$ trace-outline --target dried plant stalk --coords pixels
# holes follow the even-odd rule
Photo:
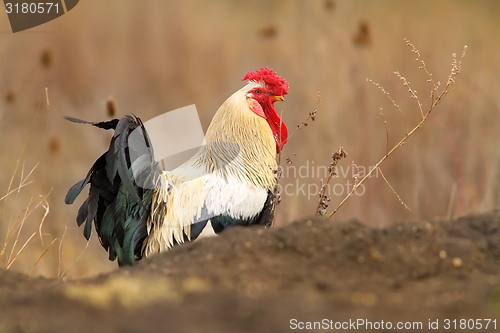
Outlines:
[[[424,61],[422,60],[419,52],[412,43],[405,39],[406,44],[410,47],[412,52],[417,56],[416,61],[420,64],[419,68],[425,72],[428,78],[428,82],[432,83],[432,88],[430,96],[431,100],[429,108],[424,112],[423,106],[418,96],[417,91],[412,88],[410,82],[398,72],[393,73],[402,81],[404,86],[407,87],[411,98],[416,100],[421,116],[419,123],[403,136],[403,138],[376,163],[374,167],[370,169],[365,176],[355,183],[352,189],[329,216],[330,219],[345,203],[355,192],[361,184],[362,184],[372,175],[375,170],[380,170],[381,164],[399,148],[405,143],[407,139],[420,129],[436,106],[441,103],[444,98],[450,91],[461,68],[461,63],[466,53],[467,47],[465,45],[459,61],[456,54],[452,54],[451,72],[448,77],[447,82],[442,91],[438,95],[438,90],[440,86],[440,82],[435,82],[431,74],[427,69]],[[389,96],[389,98],[398,109],[404,115],[399,107],[384,89],[377,84],[373,83],[381,89],[385,95]],[[397,194],[391,186],[392,191]]]
[[[339,147],[338,151],[332,154],[332,160],[328,168],[328,174],[325,182],[322,179],[322,185],[318,195],[319,195],[319,200],[316,212],[317,215],[326,215],[328,206],[328,202],[332,199],[329,196],[325,195],[326,189],[331,179],[337,175],[336,169],[338,162],[342,159],[347,157],[347,153],[344,151],[343,147]]]

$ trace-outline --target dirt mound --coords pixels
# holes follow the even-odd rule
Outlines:
[[[497,286],[500,278],[500,213],[494,213],[464,217],[451,221],[430,221],[397,223],[382,229],[367,227],[355,221],[340,223],[317,218],[302,220],[277,229],[235,228],[226,231],[219,237],[205,239],[178,247],[167,253],[156,256],[137,265],[91,279],[64,282],[59,280],[32,278],[12,272],[0,271],[0,332],[159,332],[286,332],[296,328],[313,328],[317,330],[335,328],[384,331],[397,328],[398,322],[427,332],[430,323],[441,330],[457,331],[465,327],[493,331],[500,323],[486,321],[500,316],[500,290]]]

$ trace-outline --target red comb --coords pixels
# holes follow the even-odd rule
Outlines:
[[[267,86],[270,91],[276,96],[280,96],[284,95],[288,93],[289,86],[283,78],[277,75],[277,74],[273,69],[266,67],[262,67],[261,69],[254,72],[248,72],[241,80],[249,80],[258,82],[263,81]]]

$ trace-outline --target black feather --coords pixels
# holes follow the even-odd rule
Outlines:
[[[255,224],[257,224],[268,227],[272,224],[274,218],[277,198],[275,194],[274,193],[269,191],[267,199],[261,212],[255,222]]]
[[[99,122],[91,122],[72,117],[68,116],[64,116],[65,119],[75,123],[88,124],[107,130],[111,129],[115,129],[119,120],[117,119],[113,119],[109,121]]]
[[[77,183],[70,188],[65,198],[65,203],[68,204],[73,204],[73,203],[76,198],[81,192],[87,183],[85,179],[83,180],[82,180]]]
[[[86,185],[90,182],[90,179],[94,172],[96,172],[100,169],[105,167],[104,157],[106,156],[102,155],[93,165],[87,175],[86,178],[80,181],[71,187],[67,194],[65,198],[65,203],[68,204],[72,204],[76,198],[81,192]]]
[[[221,215],[211,218],[211,222],[213,230],[217,233],[221,232],[228,227],[239,226],[261,225],[267,227],[271,225],[274,218],[275,209],[276,203],[276,195],[270,191],[268,191],[268,195],[262,211],[258,214],[252,217],[247,217],[235,218],[228,215]]]
[[[89,196],[87,200],[88,202],[87,207],[88,205],[88,211],[85,228],[84,229],[84,236],[88,241],[90,238],[92,227],[92,222],[93,222],[95,218],[97,213],[99,196],[99,191],[97,187],[93,186],[92,185],[89,192]]]
[[[88,204],[89,198],[87,198],[83,203],[79,209],[76,220],[79,227],[87,218],[88,214]]]
[[[147,235],[147,221],[150,213],[153,187],[144,188],[145,184],[151,185],[162,171],[154,160],[152,147],[149,137],[141,120],[134,116],[126,116],[122,118],[103,122],[90,122],[71,117],[64,117],[69,121],[77,123],[88,124],[107,130],[114,129],[115,131],[108,150],[93,165],[85,178],[74,185],[70,188],[65,198],[66,204],[72,204],[86,185],[91,184],[88,198],[84,201],[77,214],[77,222],[79,226],[85,222],[84,235],[88,240],[91,235],[92,225],[94,224],[101,244],[109,253],[110,260],[118,259],[119,265],[131,265],[141,258],[142,244]],[[131,160],[131,148],[128,141],[130,134],[139,127],[142,138],[145,142],[148,151],[134,152],[134,157],[138,154],[138,158]],[[135,168],[140,167],[141,179],[148,180],[143,184],[136,184],[132,170],[133,163]]]

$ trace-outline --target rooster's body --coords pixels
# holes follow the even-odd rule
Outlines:
[[[248,84],[228,98],[217,111],[205,135],[206,144],[190,159],[172,171],[161,171],[154,157],[149,137],[139,118],[127,116],[122,119],[90,124],[102,128],[115,130],[110,149],[97,160],[85,178],[70,189],[65,202],[71,204],[87,184],[91,185],[89,195],[78,212],[77,221],[79,225],[86,221],[84,236],[89,239],[93,222],[102,245],[109,253],[110,260],[118,259],[120,265],[133,264],[142,257],[165,251],[178,244],[196,239],[208,225],[216,234],[230,226],[270,225],[274,215],[277,165],[276,156],[286,142],[288,134],[286,127],[274,109],[274,102],[282,99],[288,91],[288,85],[270,69],[264,68],[258,71],[248,73],[243,79],[248,80]],[[129,147],[128,140],[130,133],[135,130],[140,132],[149,152],[132,162],[133,147]],[[139,170],[143,181],[137,182],[137,174],[132,169],[138,165],[144,165]],[[71,118],[75,122],[86,122]]]

